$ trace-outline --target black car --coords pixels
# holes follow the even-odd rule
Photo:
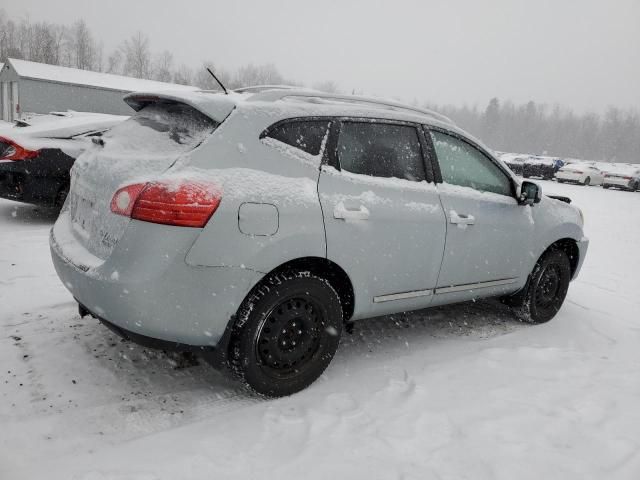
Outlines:
[[[523,172],[523,167],[527,157],[516,157],[508,156],[510,157],[503,156],[502,158],[504,162],[508,167],[511,170],[517,175],[522,176]]]
[[[48,206],[62,206],[69,190],[70,170],[75,160],[91,142],[91,138],[97,136],[128,117],[98,114],[72,112],[63,114],[57,114],[35,117],[33,123],[25,122],[18,122],[13,127],[0,130],[0,197],[16,201]]]
[[[524,178],[535,177],[540,177],[543,179],[549,180],[554,178],[556,173],[564,164],[563,160],[541,157],[531,157],[525,161],[522,167],[522,175]]]

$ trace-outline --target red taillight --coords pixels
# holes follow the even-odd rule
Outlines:
[[[21,146],[12,140],[8,138],[4,137],[0,137],[0,143],[5,144],[4,149],[0,153],[0,160],[14,160],[12,161],[24,160],[34,158],[39,154],[39,151],[30,150]]]
[[[177,183],[155,182],[144,184],[132,184],[119,189],[114,195],[111,201],[111,212],[143,221],[177,226],[196,227],[200,228],[204,227],[219,205],[222,198],[222,190],[216,185],[208,183],[182,181]]]
[[[131,216],[134,205],[140,194],[148,184],[142,183],[140,184],[134,184],[123,187],[118,190],[112,198],[110,206],[111,211],[114,213],[126,216]]]

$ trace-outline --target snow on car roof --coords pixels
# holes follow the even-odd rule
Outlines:
[[[97,87],[105,89],[127,92],[140,90],[151,91],[177,90],[182,91],[195,91],[196,87],[187,86],[110,74],[34,62],[10,58],[7,62],[12,65],[18,75],[25,78],[40,80],[45,80],[76,85]]]

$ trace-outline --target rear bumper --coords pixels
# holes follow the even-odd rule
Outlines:
[[[110,330],[117,335],[125,339],[148,348],[166,351],[183,352],[188,352],[200,354],[213,366],[221,370],[228,363],[228,354],[232,330],[231,325],[227,327],[221,339],[215,347],[211,346],[196,346],[167,341],[138,334],[124,329],[98,316],[90,311],[83,305],[79,303],[79,313],[81,317],[89,315],[97,319]]]
[[[70,169],[73,164],[74,159],[59,151],[49,150],[32,160],[14,161],[0,161],[0,197],[21,202],[48,205],[55,204],[58,193],[62,188],[68,190]]]
[[[69,228],[68,214],[64,211],[52,230],[50,241],[51,254],[57,274],[76,300],[92,314],[128,334],[133,339],[144,337],[170,343],[193,347],[213,347],[219,344],[231,319],[248,292],[262,277],[262,273],[246,269],[227,267],[195,267],[185,264],[185,256],[198,234],[198,229],[165,226],[133,221],[107,260],[81,263],[91,255],[79,243],[73,244],[61,229]]]
[[[571,182],[579,183],[583,183],[584,180],[582,175],[574,174],[569,174],[561,172],[557,172],[555,176],[558,181]]]
[[[633,190],[632,186],[634,185],[634,180],[628,180],[608,177],[603,180],[603,186],[607,187],[622,188],[620,189]]]

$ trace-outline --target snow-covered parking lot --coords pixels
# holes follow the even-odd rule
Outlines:
[[[370,320],[357,324],[354,334],[345,336],[337,355],[323,377],[308,389],[288,398],[268,401],[252,397],[195,358],[150,351],[117,338],[95,320],[78,316],[76,303],[55,275],[49,256],[48,233],[56,214],[8,201],[0,201],[0,480],[42,479],[109,480],[296,478],[499,479],[640,479],[640,194],[542,182],[543,192],[569,196],[583,210],[590,249],[580,277],[572,283],[566,303],[556,318],[546,325],[533,326],[517,323],[506,308],[494,302],[461,305]]]

